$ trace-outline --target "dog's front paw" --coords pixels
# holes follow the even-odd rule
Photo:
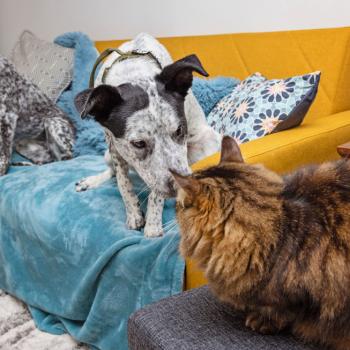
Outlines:
[[[160,226],[153,224],[148,224],[146,223],[144,230],[144,236],[147,237],[151,238],[154,237],[158,237],[163,235],[163,229],[161,225]]]
[[[83,179],[81,180],[75,184],[75,188],[76,192],[80,192],[88,190],[90,188],[89,185],[89,181],[88,183],[87,179]]]
[[[99,183],[95,180],[96,178],[96,176],[92,176],[83,179],[76,183],[75,186],[76,192],[81,192],[86,191],[90,189],[96,188],[98,187],[100,183]]]
[[[127,227],[132,230],[141,230],[145,225],[145,220],[143,214],[142,216],[142,212],[138,213],[134,213],[130,215],[127,216]]]

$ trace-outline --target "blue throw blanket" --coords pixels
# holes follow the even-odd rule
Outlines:
[[[35,322],[40,329],[57,334],[68,332],[76,339],[103,350],[127,349],[126,325],[129,314],[145,305],[176,293],[182,290],[184,263],[178,253],[179,237],[176,226],[161,238],[145,239],[142,232],[127,229],[125,225],[125,211],[123,201],[113,179],[98,189],[80,193],[75,192],[74,184],[77,180],[105,169],[104,158],[97,156],[84,156],[68,161],[39,166],[12,168],[9,175],[0,178],[0,288],[18,297],[30,305]],[[163,222],[174,221],[174,201],[169,199],[165,206]],[[135,174],[133,178],[136,192],[141,192],[144,185]],[[146,193],[140,197],[145,211]]]
[[[78,32],[70,32],[60,36],[55,39],[55,43],[65,47],[74,48],[74,68],[72,82],[69,88],[63,92],[57,102],[58,106],[68,114],[76,127],[77,131],[77,136],[74,151],[75,156],[94,154],[95,155],[103,154],[106,149],[106,145],[103,130],[99,123],[92,119],[86,119],[82,120],[74,105],[74,97],[80,92],[88,88],[90,73],[95,62],[98,56],[98,53],[93,43],[86,34]]]
[[[235,86],[239,84],[240,81],[238,79],[229,77],[217,77],[210,79],[203,79],[196,77],[193,79],[192,90],[195,96],[202,108],[207,117],[211,111],[214,107],[222,98],[231,93]]]

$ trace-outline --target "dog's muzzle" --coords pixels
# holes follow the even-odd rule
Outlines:
[[[164,189],[162,190],[157,190],[155,191],[159,193],[158,194],[165,198],[170,198],[175,197],[177,193],[177,189],[175,181],[173,179],[169,179],[164,187]]]

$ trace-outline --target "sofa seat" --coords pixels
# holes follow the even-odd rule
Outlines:
[[[337,145],[350,140],[350,110],[310,121],[306,120],[301,126],[266,136],[262,138],[245,143],[240,146],[243,155],[246,161],[250,163],[262,163],[269,168],[280,173],[285,173],[305,164],[314,163],[318,163],[338,158],[339,157],[336,150]],[[219,159],[219,153],[218,153],[200,161],[193,165],[194,170],[207,166],[216,164]]]

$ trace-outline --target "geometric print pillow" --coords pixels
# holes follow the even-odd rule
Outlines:
[[[259,73],[253,74],[236,86],[230,94],[222,98],[211,111],[207,119],[209,124],[219,133],[233,136],[239,144],[279,131],[291,128],[300,125],[316,96],[320,78],[320,71],[308,74],[284,79],[277,79],[269,80]]]
[[[29,31],[24,31],[15,45],[11,54],[11,60],[17,71],[39,87],[39,89],[47,95],[55,103],[63,91],[68,87],[72,80],[74,55],[74,49],[65,47],[40,39]]]

